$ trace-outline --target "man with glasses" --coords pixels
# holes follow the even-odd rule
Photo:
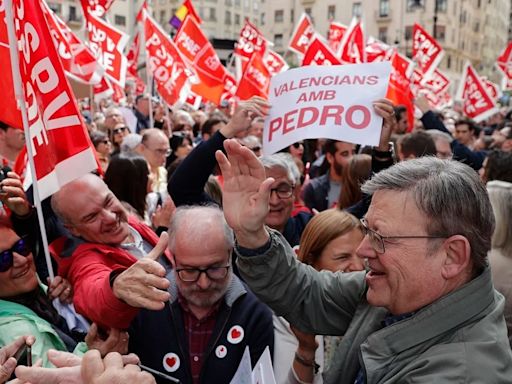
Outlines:
[[[195,383],[222,384],[229,383],[237,369],[246,347],[249,348],[253,366],[267,346],[273,350],[273,334],[272,317],[269,309],[252,294],[232,272],[231,253],[234,246],[233,232],[228,226],[220,209],[212,206],[183,206],[176,210],[169,228],[169,249],[173,255],[173,269],[166,275],[171,284],[168,290],[171,296],[170,302],[160,311],[142,310],[132,324],[130,331],[130,350],[139,356],[142,364],[175,377],[184,383]]]
[[[301,331],[327,335],[343,335],[343,340],[334,353],[334,359],[323,375],[323,383],[509,383],[512,376],[512,356],[503,315],[504,299],[493,287],[487,258],[494,226],[493,212],[485,189],[472,168],[458,162],[425,157],[400,163],[377,174],[363,185],[363,191],[373,198],[361,224],[366,234],[357,251],[358,256],[367,261],[367,271],[341,274],[318,272],[297,261],[293,252],[281,234],[265,227],[269,196],[274,180],[266,177],[264,168],[251,151],[230,140],[225,143],[227,157],[219,151],[217,157],[224,177],[223,206],[227,222],[234,230],[237,241],[235,249],[240,274],[259,298]],[[296,360],[307,369],[315,370],[314,349],[303,348]]]
[[[167,171],[164,166],[167,158],[171,153],[170,148],[169,139],[162,130],[152,128],[144,131],[142,137],[140,149],[141,153],[145,158],[148,163],[153,180],[152,191],[167,194]]]

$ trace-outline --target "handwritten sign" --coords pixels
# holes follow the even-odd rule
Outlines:
[[[368,145],[375,145],[379,142],[382,120],[374,111],[372,104],[375,100],[385,97],[388,86],[391,64],[386,62],[350,65],[322,66],[310,66],[293,69],[277,75],[273,77],[270,84],[269,101],[273,106],[265,122],[263,142],[263,151],[266,156],[299,141],[311,138],[326,138]]]

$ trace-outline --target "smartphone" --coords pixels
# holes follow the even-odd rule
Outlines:
[[[24,344],[17,350],[13,357],[16,359],[18,365],[23,365],[28,367],[32,366],[32,359],[31,346]]]

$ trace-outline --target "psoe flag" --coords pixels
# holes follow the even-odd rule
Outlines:
[[[265,121],[263,140],[263,151],[265,155],[272,154],[300,140],[314,138],[327,138],[366,145],[378,145],[383,120],[374,111],[372,103],[386,95],[391,69],[391,62],[378,62],[352,65],[318,66],[307,66],[289,70],[273,77],[270,84],[269,101],[272,107]]]
[[[27,145],[31,145],[35,167],[35,171],[41,200],[58,191],[61,186],[97,168],[94,151],[73,94],[67,80],[43,13],[39,1],[13,0],[13,9],[16,41],[10,44],[18,47],[19,65],[13,69],[19,72],[23,93],[27,116],[28,127],[26,126]],[[26,32],[30,30],[30,39],[26,38]]]

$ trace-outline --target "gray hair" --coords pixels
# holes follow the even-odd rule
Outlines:
[[[179,206],[173,215],[168,229],[169,239],[169,250],[174,254],[176,246],[176,235],[178,231],[185,231],[190,241],[197,241],[201,234],[209,233],[211,229],[221,225],[224,233],[224,237],[228,248],[233,248],[235,243],[233,230],[229,226],[226,221],[222,210],[217,205],[189,206]]]
[[[362,191],[370,195],[380,190],[388,190],[409,192],[413,198],[419,210],[423,212],[429,220],[426,230],[430,236],[451,236],[457,234],[464,236],[469,242],[471,247],[471,257],[473,261],[475,272],[480,272],[487,264],[487,253],[491,247],[491,238],[495,223],[491,205],[485,187],[474,170],[458,161],[438,159],[434,157],[425,157],[399,163],[377,174],[362,186]]]
[[[141,144],[142,140],[142,136],[139,134],[133,133],[131,133],[124,137],[120,146],[120,152],[123,153],[131,153],[129,154],[135,153],[135,148],[136,150],[137,146]]]
[[[425,132],[430,135],[435,142],[439,140],[443,140],[448,143],[451,144],[454,140],[452,136],[445,132],[440,131],[435,129],[431,129],[426,131]]]
[[[495,180],[487,183],[487,188],[492,207],[495,215],[496,225],[492,238],[492,248],[502,250],[502,253],[507,256],[512,256],[512,183]]]
[[[292,157],[289,153],[276,153],[276,154],[264,156],[260,157],[260,160],[264,167],[267,169],[279,168],[285,171],[290,182],[296,185],[296,184],[300,182],[300,172]]]

